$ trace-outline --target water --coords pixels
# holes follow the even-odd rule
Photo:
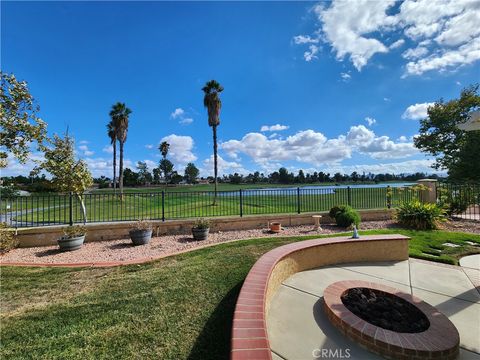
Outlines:
[[[368,184],[346,185],[329,185],[325,186],[319,185],[300,186],[300,194],[334,194],[337,189],[345,189],[349,187],[352,189],[359,188],[385,188],[389,186],[392,187],[409,187],[415,185],[415,182],[399,182],[395,183]],[[297,187],[281,187],[271,188],[273,187],[249,189],[242,190],[242,195],[249,196],[274,194],[281,195],[297,195]],[[236,190],[237,191],[225,191],[219,192],[219,196],[238,196],[240,191]],[[304,191],[306,190],[318,190],[316,191]]]

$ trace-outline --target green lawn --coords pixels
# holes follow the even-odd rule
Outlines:
[[[216,206],[212,206],[213,198],[213,193],[204,191],[191,191],[177,192],[177,187],[174,191],[169,189],[162,198],[162,192],[127,192],[122,201],[111,192],[86,194],[85,199],[88,221],[105,221],[134,220],[142,218],[161,219],[163,215],[168,219],[225,216],[240,216],[240,198],[239,193],[223,192],[219,194]],[[299,192],[295,190],[287,190],[280,188],[276,191],[258,190],[252,195],[247,193],[242,196],[242,207],[243,215],[250,215],[284,213],[296,213],[300,204],[300,212],[309,212],[328,211],[331,207],[341,204],[350,204],[357,209],[372,209],[387,208],[387,188],[338,188],[333,191],[328,189],[312,190],[306,189]],[[11,203],[11,211],[21,211],[14,218],[27,223],[67,223],[69,218],[69,198],[60,194],[46,197],[26,197]],[[392,205],[395,206],[404,201],[407,201],[418,195],[413,191],[400,188],[392,188]],[[73,218],[77,223],[82,221],[80,206],[77,200],[73,198]],[[240,189],[230,186],[229,191]]]
[[[78,269],[1,267],[1,297],[0,358],[5,359],[208,359],[228,359],[231,321],[236,298],[246,275],[257,258],[272,248],[288,243],[318,236],[245,240],[195,251],[142,265],[108,268],[84,268]],[[422,232],[393,229],[389,230],[368,231],[368,233],[400,233],[411,236],[410,251],[412,256],[420,256],[424,250],[432,249],[447,241],[458,244],[462,247],[444,250],[440,260],[454,263],[460,254],[471,253],[478,250],[467,245],[465,241],[480,243],[480,236],[461,233],[450,233],[438,231]]]

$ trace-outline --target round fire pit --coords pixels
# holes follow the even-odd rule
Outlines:
[[[390,287],[379,284],[362,281],[353,280],[336,282],[327,287],[324,292],[324,309],[331,323],[346,336],[368,350],[390,359],[454,359],[458,356],[459,348],[459,335],[457,330],[450,320],[436,309],[420,299]]]

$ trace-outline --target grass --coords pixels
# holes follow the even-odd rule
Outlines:
[[[246,240],[199,250],[146,264],[112,268],[85,268],[77,269],[1,267],[1,339],[0,358],[5,359],[189,359],[227,359],[229,351],[230,329],[235,302],[244,279],[253,263],[264,253],[277,246],[318,236]],[[468,246],[465,241],[480,243],[480,235],[434,231],[414,231],[393,229],[367,231],[362,234],[401,233],[412,237],[410,244],[410,255],[424,257],[423,250],[438,248],[446,241],[462,245],[457,248],[442,249],[440,260],[455,263],[460,255],[479,250]]]
[[[163,215],[168,219],[225,216],[240,216],[240,197],[238,193],[221,193],[218,197],[216,206],[212,206],[213,198],[213,193],[205,192],[177,192],[167,191],[163,199],[161,192],[151,192],[126,193],[123,201],[111,193],[101,193],[89,194],[84,197],[89,221],[103,221],[136,220],[142,218],[161,219]],[[250,215],[284,213],[297,213],[299,203],[301,212],[309,212],[328,211],[332,206],[350,203],[355,209],[372,209],[387,208],[387,188],[356,188],[348,189],[340,188],[333,191],[327,189],[303,190],[298,194],[296,190],[282,190],[281,188],[277,191],[259,190],[252,195],[242,195],[242,207],[243,215]],[[69,198],[60,194],[47,197],[26,197],[11,204],[11,211],[17,210],[22,213],[15,216],[16,220],[28,223],[67,223],[69,219]],[[397,188],[392,188],[392,205],[395,206],[418,195],[414,191]],[[79,202],[73,198],[73,220],[81,223],[82,217]]]

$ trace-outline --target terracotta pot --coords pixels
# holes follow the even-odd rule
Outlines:
[[[279,222],[273,222],[271,223],[270,224],[270,231],[277,233],[281,231],[282,230],[281,225],[281,223]]]

